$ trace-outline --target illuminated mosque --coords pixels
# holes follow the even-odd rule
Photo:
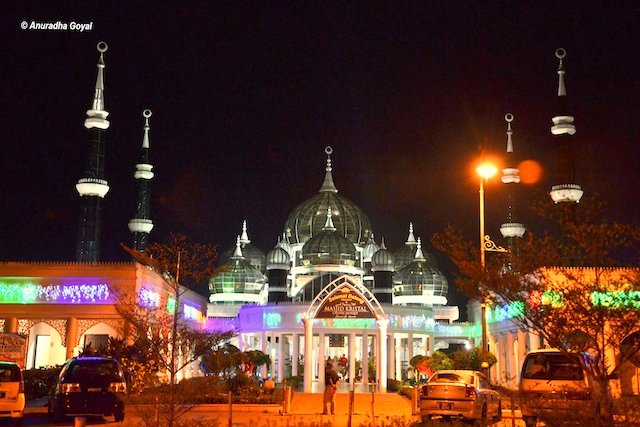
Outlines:
[[[105,42],[100,43],[94,96],[84,124],[89,134],[89,155],[84,173],[76,185],[82,206],[75,262],[0,262],[0,331],[27,336],[28,347],[24,367],[35,368],[60,364],[87,345],[99,346],[111,336],[121,336],[125,325],[116,310],[118,291],[133,292],[141,305],[170,312],[199,329],[233,330],[237,333],[232,343],[243,351],[257,349],[271,356],[271,364],[260,373],[279,382],[293,376],[302,376],[305,393],[322,390],[326,359],[347,358],[341,366],[342,383],[359,387],[373,383],[376,391],[385,392],[388,379],[405,380],[409,374],[409,361],[416,355],[429,355],[439,348],[479,346],[482,328],[480,303],[470,302],[468,309],[469,322],[459,322],[459,307],[447,305],[448,282],[432,255],[424,249],[410,222],[404,246],[393,252],[374,237],[374,227],[362,209],[340,194],[334,182],[331,146],[325,149],[326,163],[318,160],[318,189],[309,189],[310,197],[294,208],[273,240],[278,243],[266,253],[252,244],[247,221],[240,222],[238,238],[220,257],[222,272],[209,279],[209,295],[205,297],[187,289],[177,304],[164,277],[153,269],[137,262],[113,263],[100,261],[101,202],[110,189],[104,174],[105,138],[110,125],[104,99]],[[491,381],[513,387],[519,376],[519,365],[525,353],[543,346],[539,336],[518,329],[509,319],[509,308],[495,307],[487,312],[488,349],[498,357],[498,363],[490,369]],[[150,110],[145,110],[140,162],[135,165],[134,179],[139,183],[133,218],[128,222],[135,250],[144,251],[154,226],[150,213],[151,185],[154,174],[150,158]],[[511,190],[501,234],[512,251],[526,230],[516,215],[515,190],[520,180],[516,166],[503,169],[502,181]],[[562,156],[570,156],[575,130],[572,113],[561,109],[551,130]],[[576,203],[582,195],[582,188],[573,182],[573,171],[559,171],[550,195],[558,203]],[[558,96],[561,108],[567,106],[562,50],[557,50],[560,61]],[[507,114],[507,157],[515,164],[511,124],[514,116]],[[195,361],[181,372],[179,378],[203,375]]]

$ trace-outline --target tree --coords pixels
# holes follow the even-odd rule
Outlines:
[[[584,212],[579,223],[570,211],[575,206],[552,206],[546,202],[539,202],[535,210],[545,219],[555,223],[557,228],[536,234],[530,230],[511,254],[503,256],[494,254],[486,259],[486,269],[482,268],[479,259],[479,248],[451,226],[433,236],[432,241],[435,247],[449,255],[457,270],[455,282],[459,289],[469,297],[477,299],[483,298],[494,302],[493,310],[499,310],[521,329],[533,332],[544,338],[549,345],[568,352],[575,351],[590,355],[585,360],[585,369],[595,386],[596,398],[604,411],[611,407],[612,397],[608,382],[609,377],[616,374],[625,361],[638,352],[638,340],[623,352],[619,352],[623,340],[638,330],[640,323],[640,278],[637,267],[640,238],[640,226],[605,220],[599,213],[602,204],[585,202],[597,208]],[[626,264],[637,268],[624,268]]]
[[[187,404],[191,397],[175,386],[178,373],[208,352],[219,347],[233,337],[234,333],[230,331],[220,332],[207,332],[193,322],[184,321],[181,299],[190,288],[205,280],[217,271],[214,264],[217,256],[216,246],[188,242],[186,236],[171,234],[168,244],[154,243],[143,253],[122,245],[137,261],[156,271],[163,279],[169,290],[172,301],[162,306],[155,304],[140,304],[138,295],[119,294],[116,309],[125,321],[128,328],[124,335],[151,356],[150,357],[168,377],[168,392],[161,397],[166,406],[162,412],[168,426],[173,426],[177,419],[194,406]]]

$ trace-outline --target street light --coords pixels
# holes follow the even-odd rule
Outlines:
[[[475,170],[480,177],[479,192],[479,202],[480,256],[482,271],[484,273],[486,265],[485,260],[485,255],[486,251],[501,252],[507,252],[507,250],[500,246],[498,246],[491,240],[489,235],[485,234],[484,207],[484,182],[496,174],[498,170],[496,166],[490,163],[482,163]],[[488,344],[487,341],[486,302],[483,297],[481,304],[481,326],[482,336],[481,343],[483,352],[487,351]],[[485,367],[483,362],[483,369]]]

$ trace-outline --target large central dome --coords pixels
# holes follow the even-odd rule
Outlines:
[[[366,243],[371,232],[371,224],[363,210],[349,200],[337,194],[338,192],[333,182],[331,171],[332,171],[330,156],[333,148],[328,147],[324,150],[327,154],[327,162],[325,178],[322,186],[318,194],[305,201],[296,207],[289,216],[285,224],[285,231],[291,243],[305,243],[312,237],[322,232],[326,219],[327,209],[331,208],[331,215],[336,232],[355,244],[362,244]]]

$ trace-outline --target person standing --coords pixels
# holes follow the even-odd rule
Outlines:
[[[335,394],[337,389],[337,385],[339,378],[336,372],[333,367],[332,363],[328,362],[325,371],[325,389],[323,397],[323,414],[328,414],[327,409],[327,404],[330,404],[330,410],[332,415],[336,414],[335,413]]]

